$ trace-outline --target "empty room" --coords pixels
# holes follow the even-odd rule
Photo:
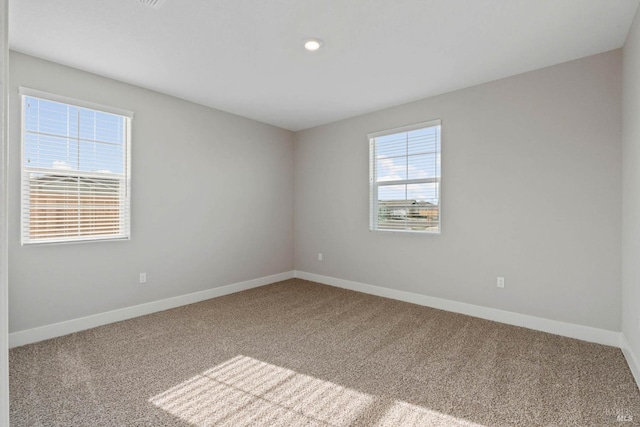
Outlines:
[[[0,215],[0,426],[640,426],[640,0],[52,0],[1,0],[2,196]]]

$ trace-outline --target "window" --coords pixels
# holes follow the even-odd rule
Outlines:
[[[19,88],[22,99],[22,244],[115,239],[128,239],[130,234],[130,126],[132,113],[53,95],[25,88]]]
[[[437,120],[396,129],[369,134],[370,148],[370,229],[376,231],[392,231],[426,233],[440,233],[441,137],[441,121]]]

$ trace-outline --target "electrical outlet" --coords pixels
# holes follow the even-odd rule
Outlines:
[[[147,281],[147,279],[146,272],[143,272],[139,274],[139,283],[146,283]]]
[[[323,255],[322,253],[318,253],[318,261],[323,261]]]
[[[500,288],[504,288],[505,286],[505,278],[503,277],[497,277],[497,287]]]

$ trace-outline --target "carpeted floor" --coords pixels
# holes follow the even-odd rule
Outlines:
[[[619,349],[594,344],[295,279],[18,348],[10,350],[11,426],[193,426],[216,425],[241,426],[344,426],[456,426],[637,425],[640,421],[640,394]]]

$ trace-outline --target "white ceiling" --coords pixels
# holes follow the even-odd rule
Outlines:
[[[136,0],[10,0],[10,46],[14,50],[168,94],[295,131],[411,101],[621,47],[640,0],[167,0],[156,10]],[[325,41],[322,49],[312,54],[302,49],[303,39],[314,36]]]

